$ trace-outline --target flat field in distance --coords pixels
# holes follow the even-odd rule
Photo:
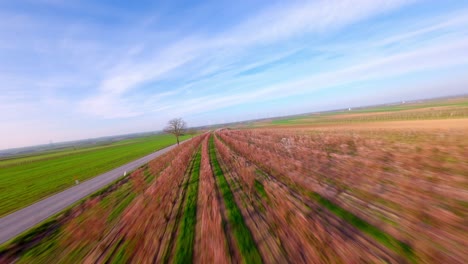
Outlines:
[[[90,147],[51,152],[40,153],[32,155],[0,160],[0,201],[0,216],[4,215],[33,203],[45,197],[63,190],[75,184],[75,179],[82,181],[93,177],[160,149],[176,143],[174,136],[170,135],[156,135],[146,137],[124,140],[110,144]],[[189,138],[191,136],[184,136],[182,140]]]
[[[317,113],[266,120],[258,122],[253,122],[251,126],[256,127],[285,126],[289,127],[296,126],[319,127],[326,125],[336,125],[357,124],[361,126],[367,123],[381,122],[404,121],[433,120],[445,120],[464,119],[468,118],[468,98],[464,97],[436,100],[432,101],[418,102],[390,105],[361,108],[357,108],[340,111]]]

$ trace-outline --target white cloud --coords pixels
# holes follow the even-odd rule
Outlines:
[[[321,73],[314,74],[309,77],[291,81],[284,82],[279,84],[261,87],[249,92],[244,91],[228,94],[222,93],[185,100],[175,104],[167,111],[179,115],[188,115],[195,114],[240,104],[266,101],[314,91],[328,88],[333,86],[350,84],[365,80],[366,81],[383,79],[401,75],[411,73],[460,65],[468,65],[468,40],[461,40],[456,42],[433,46],[415,51],[406,52],[381,58],[380,57],[374,58],[357,65],[352,66]]]
[[[103,118],[123,118],[134,117],[142,114],[141,112],[137,112],[132,109],[128,102],[126,102],[117,96],[113,96],[105,95],[107,96],[100,95],[89,98],[81,102],[79,106],[82,112],[91,114],[96,115]]]
[[[320,1],[309,1],[297,3],[282,4],[269,9],[241,24],[231,32],[227,32],[219,41],[224,44],[239,45],[246,45],[271,42],[296,36],[312,32],[319,33],[328,32],[345,26],[401,7],[417,1],[411,0],[362,0],[358,1],[352,0],[322,0]]]
[[[213,56],[213,51],[223,61],[219,64],[198,69],[199,73],[214,71],[226,66],[226,59],[235,55],[236,51],[249,49],[249,46],[271,42],[310,32],[320,32],[333,30],[408,4],[415,1],[403,0],[368,0],[364,1],[334,0],[332,1],[322,1],[295,3],[287,6],[281,5],[265,11],[220,36],[209,36],[205,38],[186,38],[167,47],[158,53],[143,60],[131,61],[126,59],[115,67],[102,81],[99,87],[98,94],[84,100],[81,104],[81,109],[88,113],[93,113],[98,116],[111,118],[126,117],[125,111],[136,115],[135,107],[130,107],[124,111],[113,111],[109,109],[122,109],[121,101],[124,94],[141,85],[161,78],[185,64],[198,59],[203,60],[204,56]],[[144,44],[140,44],[127,51],[128,56],[142,51]],[[98,107],[101,102],[103,107]]]

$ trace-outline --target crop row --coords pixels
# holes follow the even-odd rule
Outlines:
[[[215,179],[211,168],[209,152],[209,142],[207,137],[202,143],[201,154],[201,159],[199,195],[197,210],[197,218],[196,239],[194,253],[194,263],[213,263],[226,264],[231,262],[229,260],[230,256],[228,245],[223,227],[223,218],[221,208],[222,205],[217,191]]]
[[[177,154],[168,167],[162,171],[156,179],[144,192],[137,196],[130,206],[126,209],[121,218],[114,228],[114,232],[110,232],[107,236],[101,239],[99,245],[95,247],[94,251],[86,257],[85,261],[96,262],[100,262],[102,256],[111,255],[111,259],[119,259],[123,258],[124,262],[131,261],[140,263],[155,261],[161,262],[171,254],[172,248],[168,246],[171,242],[171,236],[177,226],[178,211],[179,207],[183,205],[183,195],[185,191],[184,184],[190,176],[187,169],[193,156],[201,140],[200,136],[190,141],[183,144],[182,148],[178,150]],[[116,243],[121,244],[120,248],[112,249]],[[119,250],[124,252],[118,255]]]
[[[200,170],[201,154],[199,150],[194,159],[190,179],[186,184],[187,194],[185,201],[182,218],[179,226],[177,244],[176,243],[174,263],[188,263],[192,261],[193,257],[196,225],[197,205]]]
[[[275,178],[269,175],[240,155],[238,155],[222,142],[217,140],[217,147],[231,174],[238,175],[237,180],[250,195],[251,204],[257,207],[257,212],[261,215],[265,222],[270,228],[266,229],[271,233],[261,236],[262,238],[267,237],[277,238],[280,243],[282,252],[276,252],[284,255],[284,258],[294,263],[319,263],[328,262],[332,263],[365,260],[371,262],[376,262],[383,260],[396,263],[401,259],[369,240],[350,225],[335,217],[312,201],[308,200]]]
[[[440,158],[459,159],[465,149],[458,146],[444,146],[449,152],[438,150],[434,155],[434,150],[428,148],[433,146],[420,142],[415,146],[408,146],[404,144],[390,145],[388,141],[363,138],[356,136],[328,133],[307,135],[289,131],[253,130],[234,131],[224,130],[218,134],[225,142],[248,160],[257,164],[266,172],[276,177],[293,189],[312,199],[386,246],[410,260],[414,260],[413,253],[416,252],[418,258],[429,261],[443,258],[452,262],[460,261],[464,257],[459,249],[466,244],[459,230],[467,229],[463,222],[463,204],[459,202],[467,199],[462,187],[466,185],[466,178],[459,174],[461,164],[441,164],[436,175],[432,170],[429,179],[424,177],[428,170],[427,166],[421,167],[421,163],[428,159],[436,164]],[[431,200],[440,207],[435,208],[426,203]],[[412,148],[420,151],[415,153],[407,150]],[[418,155],[422,157],[421,161],[413,159]],[[459,145],[466,142],[457,141]],[[384,151],[391,148],[392,152]]]
[[[245,174],[240,174],[232,168],[230,159],[222,145],[216,137],[215,140],[215,145],[219,156],[219,160],[222,165],[225,177],[232,191],[236,202],[245,220],[247,226],[251,231],[253,238],[264,261],[268,263],[283,263],[287,262],[287,259],[279,239],[275,232],[270,231],[274,228],[268,223],[268,220],[263,213],[265,208],[256,194],[255,185],[255,179],[242,177]]]
[[[216,179],[217,185],[222,198],[225,211],[225,219],[227,234],[233,236],[230,238],[231,244],[231,248],[235,255],[232,258],[244,261],[246,263],[261,263],[262,260],[257,248],[256,244],[249,229],[246,224],[243,216],[239,208],[232,191],[226,179],[223,171],[217,159],[213,136],[210,139],[210,146],[209,150],[213,173]]]

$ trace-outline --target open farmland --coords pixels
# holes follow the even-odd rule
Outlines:
[[[62,151],[0,160],[0,212],[1,216],[26,206],[52,194],[56,193],[74,185],[76,180],[83,181],[93,177],[136,159],[175,143],[175,137],[168,135],[158,135],[154,136],[125,140],[108,145],[84,148],[79,148],[75,150],[69,149]],[[183,139],[189,138],[189,136],[184,136]]]
[[[356,129],[325,125],[321,127],[275,127],[248,129],[224,129],[197,137],[145,165],[108,189],[90,198],[42,226],[4,246],[2,256],[6,262],[16,260],[20,263],[66,262],[109,263],[330,263],[466,263],[467,236],[468,166],[468,151],[467,131],[463,125],[444,129],[433,127],[398,127],[378,129],[374,127]]]
[[[464,119],[468,118],[468,100],[465,96],[460,98],[448,99],[417,103],[409,103],[394,105],[362,108],[328,112],[310,114],[292,117],[282,118],[254,123],[255,126],[265,127],[272,126],[284,126],[289,127],[298,126],[319,127],[331,125],[364,124],[371,124],[377,122],[408,121],[431,120],[449,120]]]
[[[466,209],[468,182],[467,178],[468,164],[466,160],[468,143],[465,130],[440,132],[400,131],[383,132],[379,130],[354,132],[339,130],[311,131],[267,129],[269,130],[241,130],[235,131],[225,130],[220,133],[220,139],[235,152],[246,159],[243,170],[250,167],[252,177],[259,181],[264,177],[263,182],[266,191],[273,179],[311,208],[317,207],[324,208],[329,212],[377,243],[411,262],[426,262],[463,263],[467,256],[462,249],[467,247]],[[273,191],[268,197],[278,193]],[[332,228],[329,223],[326,228]]]

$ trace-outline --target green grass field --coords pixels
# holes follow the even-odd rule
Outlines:
[[[50,150],[27,154],[0,158],[0,168],[9,166],[14,165],[18,165],[32,162],[37,161],[51,159],[58,157],[62,157],[68,155],[76,154],[80,153],[93,151],[106,148],[113,147],[120,145],[126,145],[141,141],[141,139],[129,139],[127,140],[123,140],[111,143],[112,142],[103,143],[92,145],[78,146],[74,148],[73,147],[69,147],[57,150]]]
[[[200,149],[195,156],[190,179],[187,185],[187,194],[185,201],[182,219],[179,225],[177,241],[176,244],[175,255],[173,263],[190,263],[193,259],[195,239],[195,235],[197,216],[197,206],[198,192],[200,173],[201,153]]]
[[[103,146],[84,148],[73,150],[68,149],[61,152],[49,153],[0,161],[0,199],[2,202],[0,205],[0,216],[2,216],[24,207],[50,195],[56,193],[74,185],[76,179],[83,181],[122,165],[160,149],[176,143],[175,138],[171,135],[156,135],[147,137],[126,140]],[[183,140],[191,137],[187,135],[180,139]]]

